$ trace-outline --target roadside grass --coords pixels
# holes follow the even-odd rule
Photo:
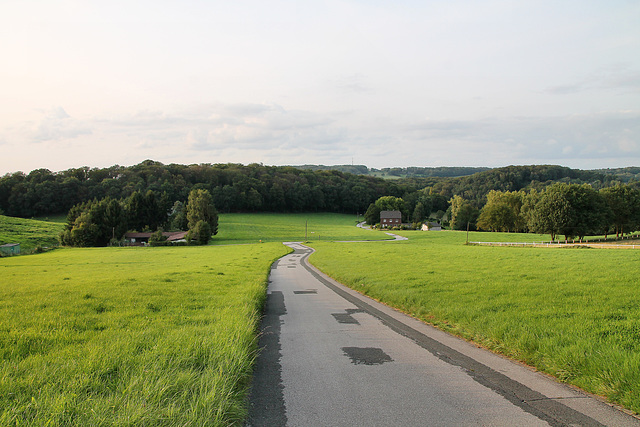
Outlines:
[[[0,244],[11,243],[20,243],[22,252],[28,252],[39,246],[47,246],[49,247],[58,245],[58,235],[64,229],[64,224],[61,223],[11,217],[0,215]]]
[[[636,250],[466,246],[466,232],[398,232],[411,240],[391,243],[311,243],[317,250],[310,259],[313,264],[337,280],[363,293],[434,325],[498,352],[526,363],[561,380],[602,396],[635,412],[640,413],[640,258],[640,252]],[[510,236],[494,232],[493,241],[524,241],[537,238],[531,235]]]
[[[159,425],[202,426],[240,425],[247,414],[246,397],[256,351],[256,334],[265,296],[267,277],[271,263],[289,251],[282,244],[218,247],[63,249],[34,256],[3,258],[0,262],[0,425],[78,425],[152,426]]]
[[[211,239],[211,245],[268,242],[305,241],[305,222],[307,241],[364,240],[378,240],[391,239],[387,234],[365,230],[356,227],[356,215],[351,215],[328,213],[298,213],[294,214],[264,213],[238,214],[219,214],[219,233]]]

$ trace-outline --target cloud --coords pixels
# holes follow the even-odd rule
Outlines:
[[[72,139],[82,135],[89,135],[93,131],[85,124],[72,118],[62,107],[58,106],[46,112],[44,117],[36,123],[32,123],[27,131],[30,136],[31,142],[39,143],[51,141],[56,141],[66,139]]]
[[[640,110],[619,112],[547,117],[508,117],[461,121],[457,120],[427,120],[401,125],[391,129],[379,130],[380,134],[392,135],[399,141],[398,146],[413,153],[405,157],[409,162],[413,157],[415,165],[433,164],[435,158],[444,165],[456,164],[477,165],[496,165],[516,163],[561,163],[569,161],[582,162],[586,161],[623,160],[625,164],[640,162]]]
[[[574,94],[586,91],[601,90],[611,90],[624,93],[631,92],[640,92],[640,71],[622,66],[612,66],[605,69],[601,70],[577,81],[565,84],[551,86],[545,89],[545,92],[554,95],[563,95]]]
[[[355,73],[357,74],[343,75],[338,77],[331,81],[330,85],[337,89],[338,91],[344,93],[359,94],[366,93],[374,91],[367,82],[367,78],[364,74],[360,73]]]

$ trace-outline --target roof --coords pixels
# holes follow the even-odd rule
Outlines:
[[[11,247],[20,246],[20,244],[18,243],[8,243],[10,244],[6,244],[0,245],[0,247]]]
[[[380,217],[383,218],[396,218],[401,219],[402,215],[400,211],[381,211],[380,213]]]
[[[162,235],[166,237],[168,241],[173,241],[180,240],[185,238],[187,233],[186,231],[181,231],[177,232],[163,232]],[[153,233],[151,232],[129,232],[124,234],[126,238],[130,239],[135,238],[141,239],[142,238],[150,238]]]

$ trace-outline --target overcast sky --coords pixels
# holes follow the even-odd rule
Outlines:
[[[583,169],[640,166],[640,2],[636,0],[525,1],[335,0],[322,1],[254,0],[53,1],[7,0],[0,2],[0,173],[46,168],[56,171],[83,166],[133,165],[147,159],[170,163],[357,164],[378,168],[400,166],[497,166],[529,164],[559,164]]]

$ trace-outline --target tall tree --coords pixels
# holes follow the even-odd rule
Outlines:
[[[477,220],[479,213],[477,209],[468,201],[464,199],[459,195],[455,195],[450,201],[451,207],[451,227],[456,230],[463,230],[468,228],[475,229]]]
[[[199,221],[203,221],[209,224],[212,235],[216,235],[218,231],[218,213],[213,203],[211,195],[208,190],[201,189],[197,189],[190,192],[187,205],[187,218],[189,231],[190,230],[194,229]]]
[[[600,192],[604,198],[609,209],[610,209],[612,224],[615,228],[617,238],[626,231],[631,231],[630,229],[640,225],[640,191],[636,188],[620,184],[613,187],[604,188]]]

